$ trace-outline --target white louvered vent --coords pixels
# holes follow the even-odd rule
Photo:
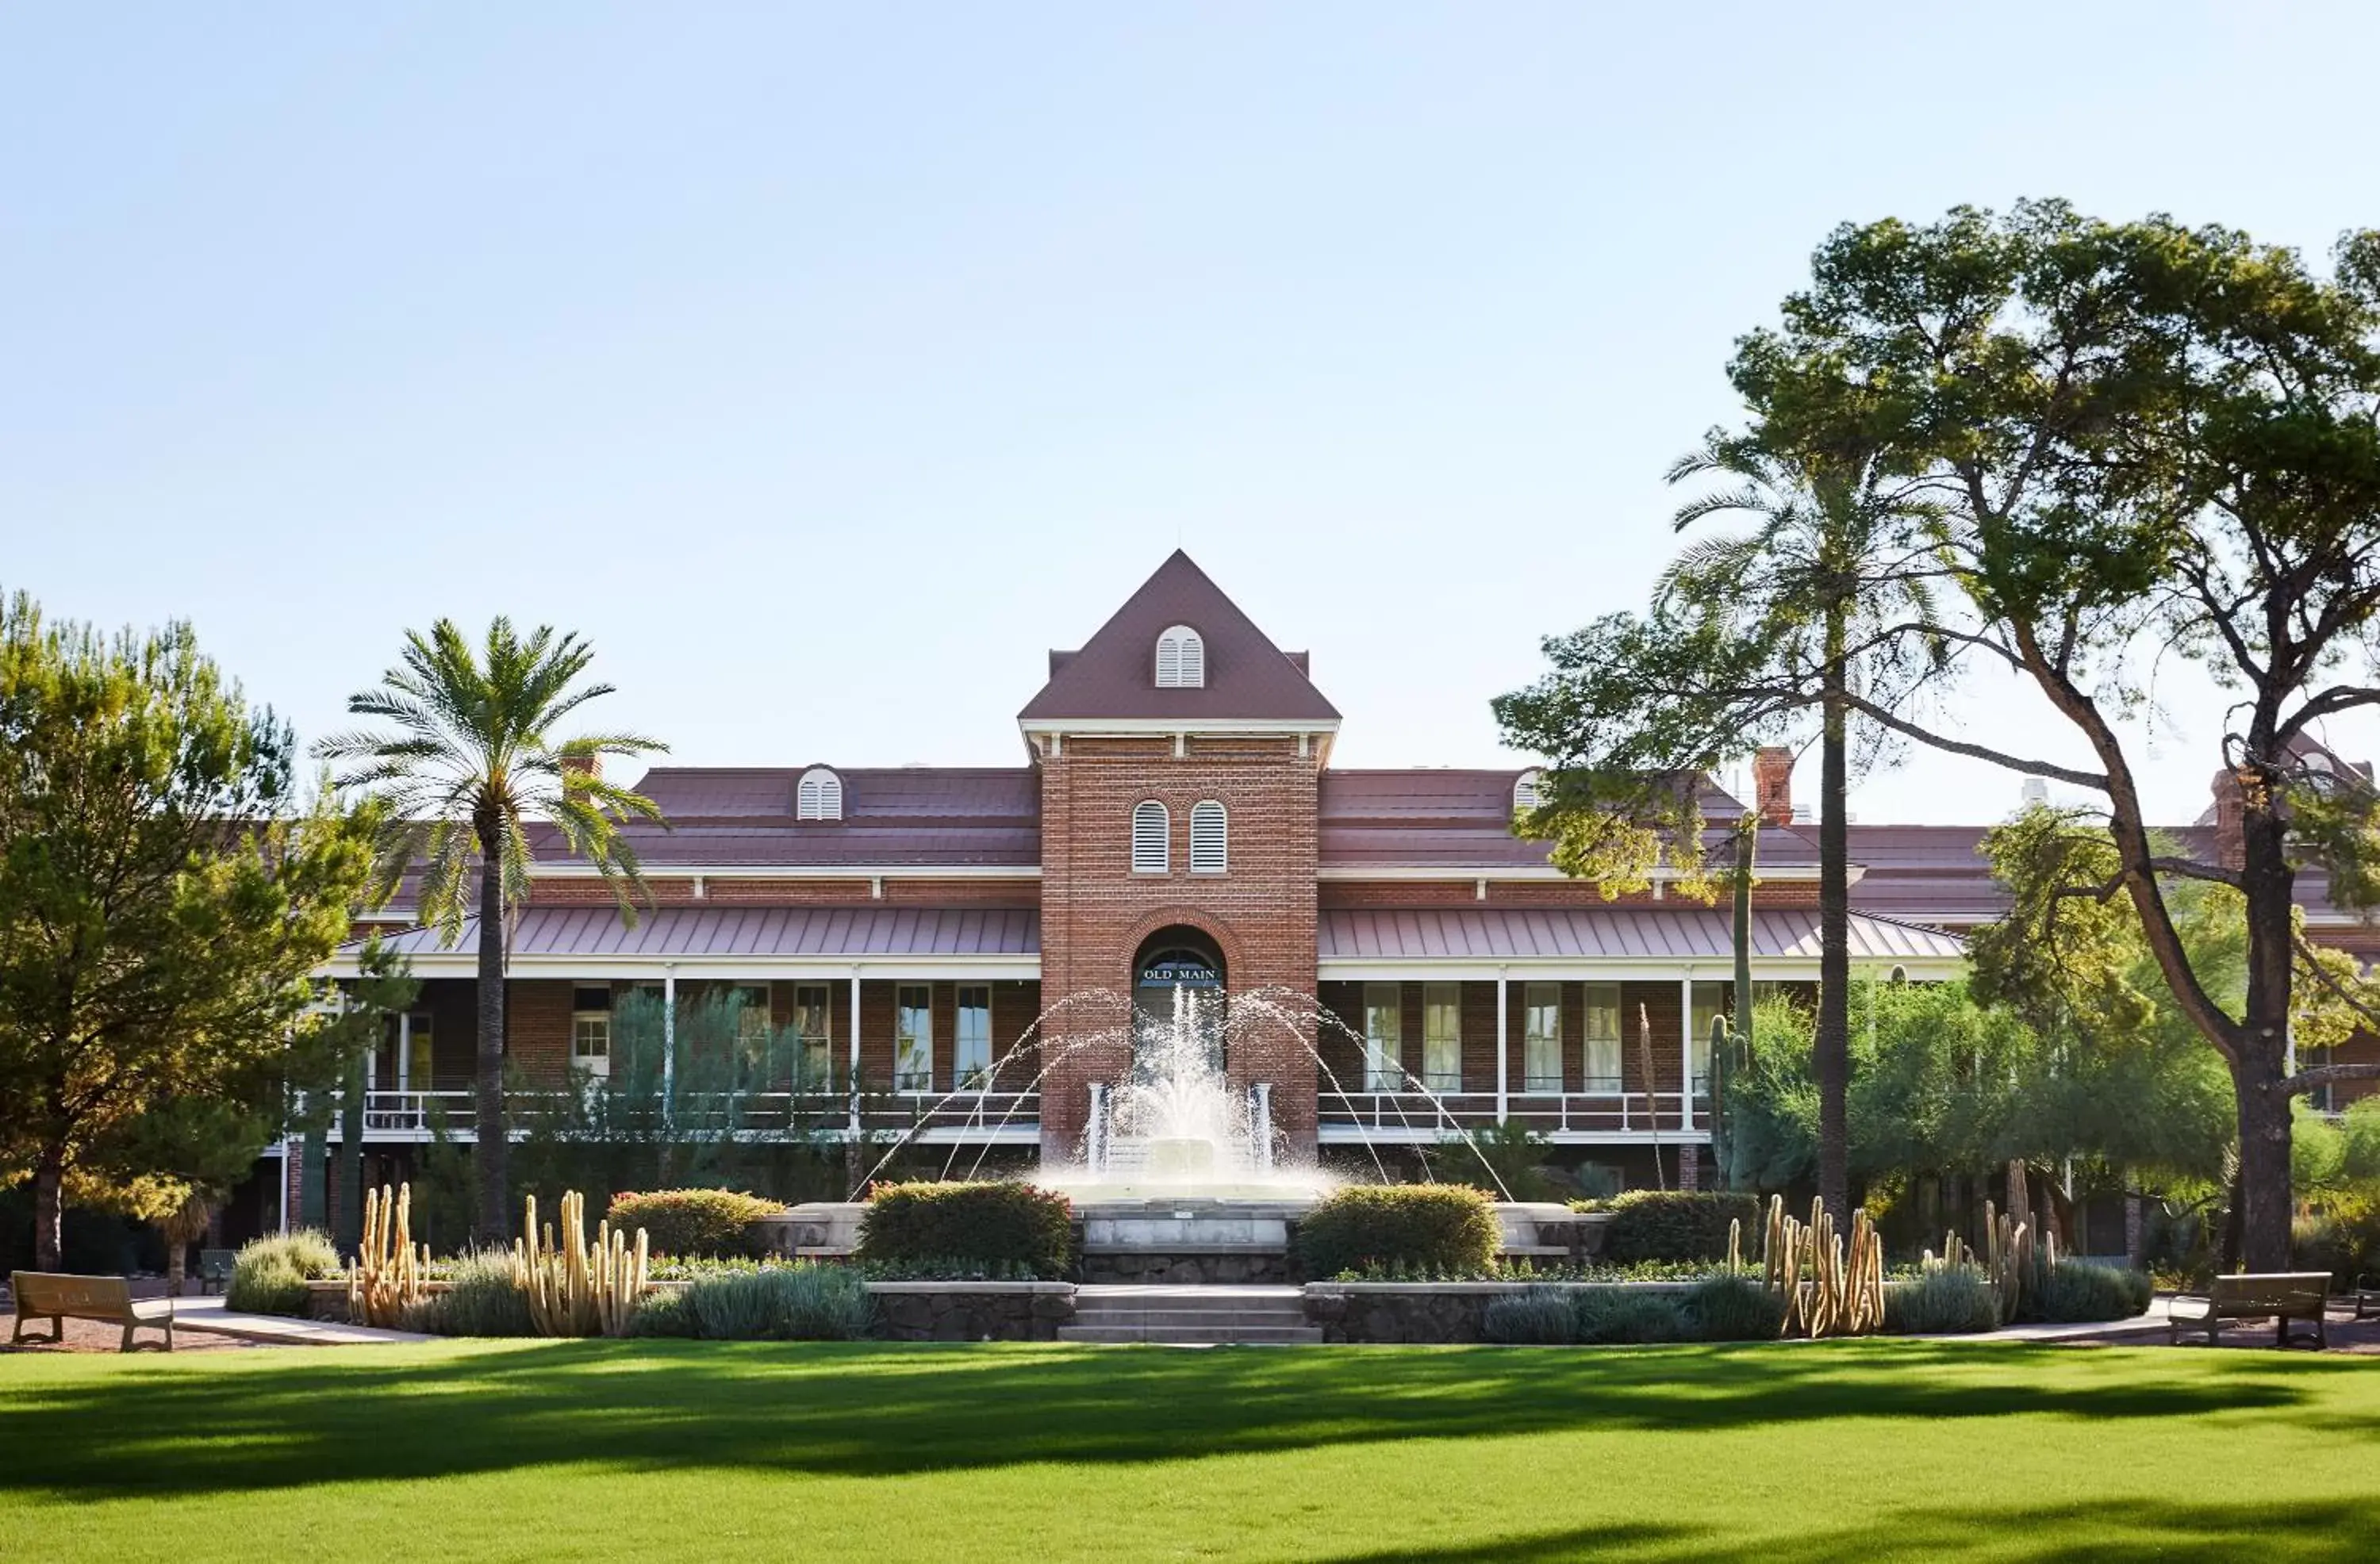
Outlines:
[[[799,780],[796,792],[796,820],[840,820],[843,817],[843,790],[839,776],[828,768],[817,767],[806,771]]]
[[[1170,814],[1163,803],[1149,799],[1135,806],[1132,818],[1132,870],[1136,873],[1167,873],[1170,867]]]
[[[1190,871],[1194,874],[1223,874],[1228,866],[1228,823],[1226,807],[1217,800],[1204,800],[1194,805],[1190,818]]]
[[[1156,650],[1155,685],[1161,688],[1198,688],[1204,685],[1203,641],[1196,631],[1185,625],[1175,625],[1163,632],[1159,638]]]
[[[1537,808],[1541,803],[1538,770],[1524,771],[1516,781],[1513,787],[1512,805],[1514,815],[1524,815]]]

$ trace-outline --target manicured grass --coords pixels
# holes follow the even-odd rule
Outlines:
[[[2037,1349],[1891,1342],[1628,1351],[1452,1349],[1120,1350],[627,1342],[268,1351],[183,1357],[26,1356],[0,1359],[0,1558],[193,1559],[687,1558],[1022,1559],[1180,1558],[1720,1560],[1748,1557],[1867,1564],[1881,1558],[2359,1560],[2380,1558],[2380,1363],[2252,1352]]]

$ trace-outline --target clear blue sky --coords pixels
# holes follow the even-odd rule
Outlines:
[[[2369,105],[2380,7],[2342,5],[1415,6],[51,6],[0,8],[0,583],[106,624],[188,617],[224,663],[315,736],[388,661],[403,626],[502,612],[588,632],[619,695],[605,718],[659,733],[689,763],[1016,763],[1014,714],[1039,684],[1047,647],[1075,645],[1179,542],[1288,648],[1346,713],[1342,764],[1503,764],[1486,701],[1536,671],[1536,637],[1640,600],[1672,543],[1661,468],[1733,407],[1720,371],[1735,335],[1767,320],[1834,224],[2055,193],[2110,217],[2163,210],[2323,252],[2343,227],[2380,221]],[[1922,757],[1862,786],[1862,819],[1987,818],[2014,802],[2014,778]],[[2194,815],[2213,765],[2217,707],[2175,679],[2151,795],[2172,817]],[[1977,732],[2047,733],[2022,703],[1979,691],[1966,719]]]

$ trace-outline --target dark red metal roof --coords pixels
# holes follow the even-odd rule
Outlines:
[[[1734,954],[1730,914],[1720,909],[1692,907],[1659,909],[1615,906],[1547,909],[1327,910],[1319,917],[1318,939],[1321,960],[1677,959],[1725,961]],[[1856,914],[1851,920],[1851,953],[1857,960],[1957,959],[1964,951],[1959,940],[1937,930]],[[1818,918],[1814,908],[1755,911],[1753,920],[1753,953],[1770,959],[1816,960],[1819,952]]]
[[[1548,862],[1549,843],[1514,837],[1511,829],[1513,788],[1523,770],[1415,769],[1325,770],[1319,784],[1319,862],[1330,868],[1392,867],[1500,868],[1544,867]],[[1795,830],[1769,827],[1760,832],[1759,863],[1771,868],[1804,867],[1816,863],[1815,844]],[[1715,830],[1730,829],[1744,813],[1741,803],[1717,786],[1706,786],[1700,801],[1706,818]]]
[[[630,929],[613,907],[530,907],[522,913],[507,944],[511,959],[581,956],[619,958],[762,957],[1032,956],[1039,952],[1039,914],[1030,909],[731,906],[670,907],[643,915]],[[476,943],[476,920],[467,920],[459,941],[448,947],[432,929],[415,929],[383,942],[406,954],[419,956],[446,950],[470,951]]]
[[[1076,652],[1051,652],[1050,680],[1018,714],[1026,721],[1058,720],[1303,721],[1335,723],[1340,714],[1307,678],[1303,655],[1285,654],[1182,551],[1177,551]],[[1155,684],[1155,648],[1160,634],[1177,624],[1196,630],[1204,643],[1205,685],[1197,688],[1159,688]]]

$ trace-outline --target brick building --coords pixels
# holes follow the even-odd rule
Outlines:
[[[1645,893],[1608,901],[1510,830],[1535,781],[1526,770],[1343,770],[1330,763],[1342,718],[1313,677],[1307,655],[1278,647],[1179,552],[1076,650],[1051,652],[1048,681],[1019,712],[1023,762],[1012,768],[655,768],[640,782],[673,828],[631,827],[652,900],[629,927],[591,868],[543,840],[531,893],[511,936],[507,1050],[532,1088],[613,1071],[618,1018],[638,994],[673,1017],[697,999],[731,1006],[735,1030],[791,1044],[735,1087],[748,1121],[1069,1158],[1083,1145],[1098,1085],[1130,1069],[1132,1046],[1117,1024],[1136,994],[1181,981],[1306,998],[1303,1022],[1235,1040],[1223,1061],[1233,1087],[1267,1093],[1274,1133],[1289,1155],[1439,1140],[1451,1126],[1521,1122],[1560,1149],[1642,1176],[1654,1145],[1689,1153],[1707,1134],[1706,1068],[1710,1020],[1730,1004],[1732,947],[1727,910],[1670,894],[1665,872]],[[1974,845],[1982,828],[1854,827],[1854,972],[1928,977],[1958,971],[1961,930],[2000,910]],[[468,1134],[472,1066],[473,932],[450,948],[422,929],[395,935],[425,985],[419,1007],[374,1063],[366,1138],[395,1149],[426,1138],[433,1103]],[[1753,965],[1755,983],[1812,984],[1817,972],[1815,840],[1794,824],[1788,756],[1760,756],[1749,805],[1706,784],[1703,808],[1718,832],[1755,808],[1761,820]]]

